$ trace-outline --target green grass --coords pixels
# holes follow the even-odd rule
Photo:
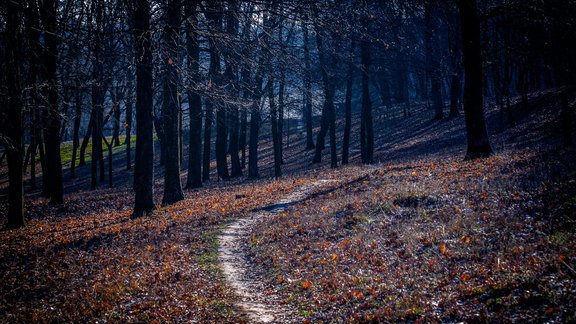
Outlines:
[[[73,143],[70,141],[61,144],[61,155],[62,165],[68,165],[71,163],[72,159]],[[124,152],[126,148],[125,140],[126,136],[121,134],[119,138],[121,145],[119,146],[111,148],[114,155],[119,152]],[[91,161],[92,141],[89,141],[85,153],[85,160],[87,163]],[[131,147],[135,147],[136,136],[132,135],[130,140],[131,144]],[[103,141],[102,146],[103,151],[106,155],[108,149],[105,143]],[[76,160],[76,165],[80,159],[79,155],[80,153],[80,148],[78,148]],[[113,138],[110,136],[106,138],[109,143]]]

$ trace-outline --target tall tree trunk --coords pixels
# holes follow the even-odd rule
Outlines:
[[[239,153],[240,149],[239,142],[239,138],[240,134],[239,107],[233,107],[230,112],[229,116],[230,124],[230,144],[231,166],[231,177],[238,177],[243,175],[242,171],[240,158]]]
[[[434,120],[438,120],[443,118],[442,82],[440,63],[441,60],[438,49],[439,44],[436,40],[435,35],[437,34],[436,29],[438,28],[437,23],[435,20],[436,16],[434,10],[437,3],[433,2],[427,1],[425,5],[426,39],[426,46],[427,72],[431,88],[430,87],[432,102],[432,107],[435,112]]]
[[[254,100],[251,111],[250,124],[249,149],[248,172],[248,178],[252,179],[256,179],[259,175],[258,164],[258,142],[259,134],[261,119],[261,114],[259,104],[259,100]]]
[[[218,177],[224,180],[228,180],[229,176],[227,162],[227,121],[226,123],[227,115],[224,103],[220,101],[217,102],[215,98],[210,98],[216,111],[216,141],[215,146],[216,164]],[[222,88],[221,68],[219,44],[217,44],[217,38],[214,36],[209,37],[210,59],[210,76],[213,86],[217,89]],[[208,12],[205,14],[208,21],[210,30],[213,35],[217,34],[221,31],[222,23],[222,15],[219,8],[215,8],[216,12]]]
[[[160,167],[165,165],[166,157],[166,143],[164,122],[163,119],[162,112],[155,112],[155,114],[153,120],[154,129],[156,132],[157,137],[160,145],[159,144],[160,152],[160,159],[159,163]]]
[[[104,180],[103,156],[102,143],[102,129],[104,124],[103,117],[103,113],[105,98],[103,60],[102,45],[103,47],[103,37],[102,33],[103,25],[103,12],[104,10],[102,1],[96,1],[95,8],[95,14],[94,41],[92,50],[94,54],[92,77],[94,81],[91,91],[92,106],[91,117],[93,122],[92,127],[91,178],[91,184],[90,186],[92,190],[96,189],[98,184],[98,166],[100,166],[100,181]]]
[[[464,106],[465,120],[467,132],[467,150],[466,159],[471,159],[489,156],[492,152],[487,131],[483,107],[483,91],[482,58],[480,39],[480,23],[477,14],[477,5],[476,0],[459,0],[460,17],[463,49],[463,58],[465,73],[464,100]]]
[[[19,47],[20,42],[19,13],[23,8],[21,1],[16,0],[6,2],[6,24],[5,35],[6,45],[5,47],[7,92],[8,96],[7,105],[7,120],[11,121],[5,124],[5,132],[10,141],[5,147],[7,157],[9,178],[8,203],[9,203],[7,228],[17,228],[25,226],[24,194],[23,189],[23,147],[22,138],[23,126],[22,113],[23,107],[20,83],[19,58],[20,58]]]
[[[369,164],[373,163],[374,145],[373,119],[372,116],[372,106],[369,89],[370,54],[370,44],[366,41],[361,41],[361,55],[362,77],[362,91],[361,130],[361,146],[362,162],[365,164]]]
[[[202,187],[202,162],[201,158],[202,148],[201,144],[202,128],[202,101],[200,95],[192,89],[187,92],[189,107],[189,137],[189,144],[188,171],[186,188],[190,189]],[[195,10],[197,5],[197,1],[187,1],[185,4],[185,14],[188,18],[186,27],[186,41],[188,60],[188,71],[193,87],[197,86],[201,81],[199,67],[200,53],[197,33],[196,28],[198,20]]]
[[[64,87],[64,91],[62,105],[62,109],[60,113],[60,115],[64,117],[62,118],[61,119],[61,125],[59,133],[60,142],[61,142],[67,141],[67,134],[68,136],[67,127],[67,119],[69,105],[71,94],[69,87]]]
[[[84,136],[80,147],[79,158],[79,162],[78,167],[84,166],[86,163],[85,161],[86,151],[92,132],[92,128],[94,123],[93,114],[91,114],[89,120],[88,126],[87,127],[85,136]]]
[[[165,139],[165,158],[164,192],[162,204],[167,205],[184,199],[182,189],[180,176],[179,123],[179,79],[178,72],[179,62],[178,55],[180,18],[181,14],[181,7],[180,0],[169,0],[166,9],[166,24],[164,32],[164,42],[166,57],[164,57],[164,82],[163,101],[162,118],[164,123]]]
[[[343,138],[342,155],[342,164],[345,165],[349,163],[349,148],[351,128],[352,110],[352,98],[353,76],[354,68],[353,61],[355,45],[353,40],[350,45],[350,51],[348,61],[348,69],[346,83],[345,106],[345,121]]]
[[[48,186],[50,199],[50,204],[59,204],[63,203],[63,194],[62,171],[60,148],[60,130],[61,118],[58,109],[57,67],[58,43],[58,35],[56,18],[58,1],[54,0],[45,0],[42,4],[40,12],[44,27],[45,33],[45,44],[44,63],[46,82],[48,85],[48,100],[47,123],[44,134],[44,140],[46,148],[46,164],[49,175],[49,182]]]
[[[321,127],[317,137],[315,153],[312,163],[317,163],[321,162],[322,155],[322,151],[325,145],[325,137],[330,129],[335,127],[335,112],[334,101],[335,87],[333,78],[329,75],[328,71],[330,68],[326,54],[331,52],[330,50],[326,50],[323,45],[323,37],[317,27],[316,38],[319,58],[324,86],[324,104],[322,110],[321,123]],[[337,167],[337,162],[335,142],[335,131],[330,133],[331,153],[331,167]],[[334,140],[331,139],[334,135]]]
[[[231,164],[231,177],[237,177],[242,175],[242,171],[239,153],[239,107],[232,104],[227,105],[228,110],[229,134],[229,148]],[[227,87],[231,97],[239,96],[239,86],[236,75],[238,72],[238,63],[241,58],[230,45],[224,54],[226,68],[225,73],[225,77],[228,83]],[[236,13],[240,9],[237,0],[228,0],[228,10],[226,22],[226,31],[228,35],[233,38],[238,37],[239,21]]]
[[[460,76],[457,71],[453,71],[451,76],[450,85],[450,108],[449,117],[455,117],[459,116],[459,111],[461,91]]]
[[[26,28],[29,39],[34,44],[29,52],[29,62],[28,82],[31,86],[30,98],[33,109],[29,113],[30,122],[31,122],[29,131],[31,143],[30,144],[31,153],[30,184],[31,190],[36,190],[37,186],[36,165],[36,154],[40,144],[41,121],[39,117],[39,97],[37,81],[39,76],[38,65],[42,51],[41,44],[37,41],[40,37],[39,16],[38,9],[34,1],[28,0],[27,20],[27,24]],[[23,170],[26,172],[26,165]]]
[[[462,74],[461,51],[461,41],[459,36],[459,30],[460,26],[458,17],[455,10],[451,10],[449,14],[450,15],[450,19],[447,36],[450,41],[449,46],[451,65],[450,92],[450,108],[449,117],[455,117],[459,116],[461,93],[461,78]]]
[[[212,131],[213,109],[213,104],[210,99],[206,99],[204,106],[205,107],[204,118],[203,140],[202,167],[202,181],[209,181],[210,177],[211,147]]]
[[[282,136],[279,134],[278,123],[278,112],[277,107],[274,96],[274,83],[273,68],[271,63],[270,66],[271,68],[268,81],[268,98],[271,117],[271,128],[273,144],[274,168],[274,174],[276,178],[282,177],[281,164],[281,156],[279,136],[280,137]]]
[[[253,89],[253,94],[250,121],[249,149],[248,164],[248,179],[255,179],[259,177],[258,160],[258,142],[261,123],[261,119],[260,102],[262,98],[263,70],[263,58],[261,55],[258,70],[256,73],[255,81]]]
[[[76,168],[75,169],[78,148],[79,144],[79,136],[80,126],[82,115],[82,93],[80,90],[80,84],[79,80],[76,80],[75,106],[75,110],[73,132],[73,139],[72,156],[70,168],[70,174],[71,178],[75,178],[76,174],[75,172]]]
[[[38,146],[36,140],[36,136],[34,135],[34,131],[35,130],[31,129],[31,152],[30,173],[30,188],[32,191],[37,189],[36,172],[36,158]]]
[[[279,155],[280,163],[284,165],[283,154],[283,142],[284,126],[285,104],[285,98],[286,78],[286,74],[285,67],[281,66],[279,86],[278,101],[278,118],[277,125],[279,136]]]
[[[119,137],[120,137],[120,122],[121,114],[120,103],[123,99],[123,95],[119,93],[118,88],[112,91],[116,92],[113,98],[112,106],[113,112],[113,118],[112,122],[113,126],[113,133],[111,142],[115,148],[121,145]]]
[[[247,147],[246,139],[247,135],[248,117],[247,109],[243,107],[241,110],[240,117],[240,130],[239,145],[241,153],[241,169],[245,169],[246,165],[246,145]]]
[[[109,188],[113,188],[113,152],[112,147],[113,149],[113,145],[112,141],[108,142],[106,138],[102,134],[102,139],[108,150],[108,178]]]
[[[125,137],[126,150],[126,169],[129,170],[132,168],[132,142],[131,138],[132,132],[133,107],[133,99],[132,95],[133,87],[133,79],[134,77],[132,71],[128,71],[126,91],[128,92],[125,105],[126,109],[125,123],[126,139]]]
[[[303,33],[304,51],[304,61],[305,65],[304,78],[304,116],[306,132],[306,150],[310,150],[315,147],[313,139],[313,130],[312,97],[312,87],[311,64],[310,50],[308,30],[306,22],[302,26]]]
[[[91,189],[96,189],[98,181],[98,167],[101,160],[103,160],[102,141],[103,113],[105,97],[102,82],[96,82],[92,87],[92,118],[93,122],[91,130],[92,132],[91,173]],[[101,66],[95,63],[94,67],[93,78],[101,81],[102,75]],[[104,171],[100,168],[101,173]],[[103,177],[99,180],[102,181]]]
[[[136,89],[136,149],[134,179],[135,201],[133,217],[139,217],[151,212],[155,208],[153,198],[154,166],[153,127],[153,83],[152,36],[150,28],[150,22],[151,16],[149,0],[130,0],[133,7],[133,31],[135,43],[136,79],[137,84]]]

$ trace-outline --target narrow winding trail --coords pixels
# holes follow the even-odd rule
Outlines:
[[[288,207],[309,197],[314,190],[326,186],[335,180],[319,180],[302,187],[274,204],[255,212],[251,217],[239,219],[229,224],[218,237],[219,245],[219,260],[227,282],[235,291],[240,300],[238,305],[247,315],[251,323],[285,323],[295,321],[298,317],[293,310],[286,305],[282,304],[274,294],[266,294],[265,289],[265,274],[264,269],[260,269],[252,262],[247,254],[244,239],[248,237],[254,228],[266,217],[270,217],[282,212]]]

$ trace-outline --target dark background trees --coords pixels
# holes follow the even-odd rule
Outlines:
[[[108,171],[109,186],[113,186],[114,154],[125,153],[127,170],[132,167],[132,139],[136,136],[134,171],[116,171],[118,176],[132,178],[136,197],[134,216],[150,212],[154,207],[154,164],[164,164],[164,204],[170,204],[183,198],[180,175],[182,163],[188,167],[186,189],[198,188],[210,180],[261,177],[259,162],[272,157],[276,178],[284,174],[286,150],[294,136],[302,150],[309,150],[307,164],[330,160],[331,167],[354,162],[373,163],[380,160],[375,142],[379,131],[395,118],[413,118],[413,107],[424,104],[433,112],[430,123],[445,123],[445,109],[449,106],[449,117],[457,117],[462,103],[467,134],[467,158],[485,157],[492,152],[484,110],[488,103],[496,102],[501,110],[499,128],[513,127],[521,112],[528,110],[530,93],[554,88],[566,98],[562,115],[567,144],[571,133],[573,90],[576,68],[575,5],[574,1],[416,0],[397,2],[369,1],[264,1],[94,0],[83,2],[68,0],[34,1],[7,1],[0,6],[2,69],[2,145],[9,164],[11,215],[20,220],[23,192],[36,190],[37,163],[42,175],[42,190],[54,205],[64,203],[63,170],[73,177],[86,177],[84,166],[90,159],[90,188],[95,190]],[[515,98],[520,98],[522,110],[513,108]],[[71,140],[71,159],[63,151]],[[30,178],[24,176],[29,165]],[[358,142],[359,150],[351,149]]]

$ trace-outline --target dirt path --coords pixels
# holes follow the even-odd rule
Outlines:
[[[265,271],[256,267],[247,254],[243,239],[249,236],[253,228],[259,224],[262,219],[280,213],[288,207],[305,199],[316,189],[327,185],[334,180],[319,180],[311,184],[302,187],[274,204],[254,213],[252,217],[239,219],[228,225],[218,237],[219,245],[219,261],[228,284],[232,287],[240,298],[239,306],[246,312],[250,321],[254,323],[283,323],[295,321],[299,322],[293,309],[281,303],[275,295],[265,291]]]

